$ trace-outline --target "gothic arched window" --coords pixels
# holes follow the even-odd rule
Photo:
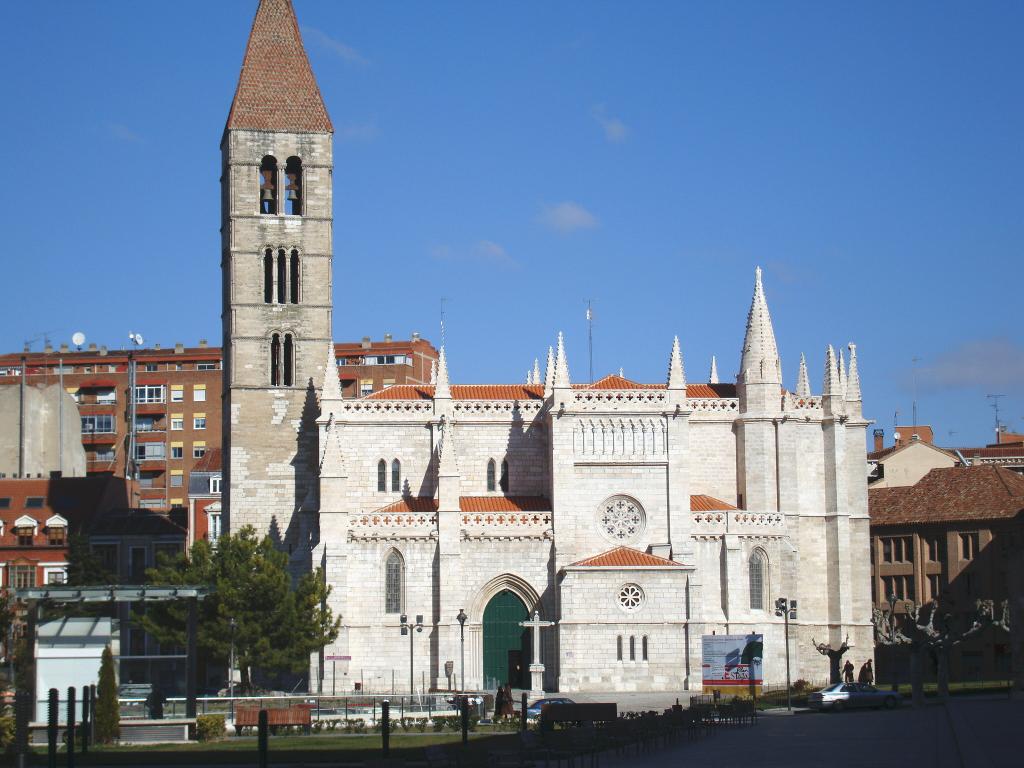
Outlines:
[[[629,641],[629,657],[630,661],[635,661],[636,657],[635,636],[630,636]]]
[[[647,662],[648,658],[648,636],[642,636],[642,660]]]
[[[750,606],[751,610],[764,610],[766,605],[767,571],[768,557],[762,549],[756,548],[751,554],[748,564],[749,580]]]
[[[265,251],[263,260],[264,276],[264,303],[273,303],[274,293],[274,262],[272,249],[268,248]]]
[[[398,493],[401,489],[401,465],[399,460],[396,458],[392,461],[391,470],[391,490]]]
[[[294,384],[294,346],[292,334],[285,334],[284,338],[283,355],[283,386],[291,386]]]
[[[302,215],[302,168],[301,159],[295,156],[287,158],[285,170],[286,183],[285,192],[285,213],[291,215]]]
[[[507,493],[509,489],[509,466],[507,460],[503,460],[501,466],[501,473],[499,483],[499,487],[503,492]]]
[[[403,608],[404,562],[397,550],[391,550],[385,561],[385,613],[392,614],[401,613]]]
[[[278,170],[277,159],[269,154],[262,159],[259,171],[259,190],[260,214],[276,214],[278,202],[278,187],[277,182]]]
[[[287,281],[287,255],[283,248],[278,250],[277,259],[277,303],[283,304],[286,303],[287,289],[286,291]]]
[[[617,646],[616,657],[618,661],[623,661],[623,638],[621,635],[617,637]]]
[[[387,465],[385,459],[380,459],[377,468],[377,488],[378,492],[383,492],[387,491],[386,482]]]
[[[270,358],[270,384],[273,386],[280,386],[280,368],[279,364],[280,356],[280,336],[275,332],[271,337],[270,348],[269,352]]]
[[[299,303],[300,265],[298,250],[292,249],[290,256],[290,272],[289,276],[290,280],[289,286],[290,290],[289,293],[290,303],[295,304]]]
[[[490,459],[487,464],[486,473],[486,487],[488,492],[492,492],[496,490],[496,463],[494,459]]]

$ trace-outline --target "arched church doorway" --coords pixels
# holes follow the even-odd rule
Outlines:
[[[505,589],[498,593],[488,602],[483,615],[483,681],[485,690],[492,690],[507,683],[513,687],[529,687],[530,640],[529,631],[518,624],[528,618],[527,608],[523,602],[513,591]]]

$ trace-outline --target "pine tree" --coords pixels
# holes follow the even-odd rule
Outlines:
[[[95,737],[97,744],[111,744],[119,735],[119,707],[117,686],[115,680],[113,655],[108,645],[104,650],[102,655],[97,693],[97,701],[95,707]]]

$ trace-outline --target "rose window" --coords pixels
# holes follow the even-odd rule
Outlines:
[[[635,584],[627,584],[621,587],[618,596],[619,605],[626,611],[635,611],[642,605],[644,598],[644,594],[641,588]]]
[[[644,529],[645,519],[644,511],[636,501],[624,496],[615,496],[605,502],[601,507],[599,517],[601,529],[605,536],[615,542],[624,543],[632,541],[638,537]]]

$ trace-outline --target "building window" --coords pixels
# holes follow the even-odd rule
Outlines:
[[[13,566],[12,581],[15,589],[25,589],[35,587],[35,582],[36,570],[35,566],[27,565],[17,565]]]
[[[642,661],[648,661],[648,637],[643,635],[642,640]]]
[[[882,538],[882,553],[883,561],[889,563],[893,562],[892,542],[892,538]]]
[[[66,583],[66,572],[62,570],[51,570],[46,573],[46,583],[49,585],[62,585]]]
[[[15,528],[15,533],[17,538],[18,546],[28,547],[33,545],[34,537],[34,528],[31,526],[21,526]]]
[[[195,385],[193,388],[193,402],[206,402],[206,389],[205,385]]]
[[[183,446],[179,445],[171,445],[171,459],[183,459]]]
[[[64,546],[66,542],[66,527],[60,526],[47,527],[48,541],[49,546]]]
[[[269,155],[262,159],[259,171],[259,188],[260,210],[261,214],[277,214],[277,180],[278,168],[276,158]]]
[[[302,168],[301,159],[293,156],[288,158],[286,162],[285,173],[286,180],[285,195],[286,200],[285,213],[289,215],[302,215]]]
[[[766,599],[765,595],[767,583],[766,577],[767,557],[763,549],[757,548],[752,553],[748,562],[749,590],[750,590],[749,602],[751,610],[765,610]]]
[[[942,562],[942,548],[940,539],[937,537],[932,537],[927,540],[928,561],[933,562]]]
[[[193,447],[193,458],[196,459],[202,458],[206,454],[206,449],[205,444],[201,445],[195,444]]]
[[[183,487],[183,474],[172,474],[170,477],[170,487]]]
[[[629,636],[629,661],[636,661],[635,636]]]
[[[929,600],[934,601],[938,599],[941,593],[941,574],[929,574],[927,577],[929,593],[928,598]]]
[[[107,388],[96,391],[96,404],[112,404],[116,403],[116,390],[111,388]]]
[[[176,389],[172,388],[171,393],[171,402],[183,402],[183,389]]]
[[[391,488],[392,492],[397,492],[401,491],[401,464],[397,458],[392,461],[391,470]]]
[[[44,507],[44,497],[38,496],[31,497],[27,497],[24,506],[27,509],[40,509]]]
[[[210,512],[209,517],[208,533],[207,537],[211,544],[215,544],[221,533],[221,513],[217,512]]]
[[[135,397],[137,403],[164,403],[164,387],[161,385],[143,385],[135,387]]]
[[[119,571],[118,564],[118,548],[116,544],[95,544],[92,548],[92,552],[97,558],[101,566],[112,575],[117,575]]]
[[[137,432],[149,432],[156,431],[159,426],[157,417],[145,415],[141,416],[136,416],[135,423],[135,428]]]
[[[633,584],[625,584],[620,589],[618,595],[618,602],[621,608],[627,611],[632,612],[637,610],[642,606],[644,599],[644,594],[639,585]]]
[[[193,429],[198,430],[206,430],[206,416],[195,416],[193,419]]]
[[[222,476],[212,476],[209,480],[209,494],[221,494],[221,488]]]
[[[202,371],[217,370],[218,368],[218,362],[199,362],[196,366],[196,370]]]
[[[277,259],[277,290],[276,295],[277,299],[277,303],[282,304],[286,303],[286,290],[287,260],[285,250],[282,248],[278,250]]]
[[[393,549],[387,557],[385,565],[385,612],[389,614],[402,613],[402,599],[404,575],[404,564],[400,554]]]
[[[602,532],[611,542],[624,544],[631,542],[641,535],[645,526],[645,514],[641,506],[632,498],[625,496],[614,496],[606,500],[598,509],[598,521]]]
[[[279,334],[275,333],[271,335],[270,350],[270,382],[271,386],[280,386],[280,369],[279,365],[280,349],[280,339]]]
[[[617,636],[617,640],[616,644],[617,648],[616,653],[616,657],[618,661],[623,661],[623,637],[621,636]]]
[[[284,340],[283,357],[283,371],[284,369],[283,380],[284,386],[292,386],[294,382],[294,361],[293,338],[292,334],[285,334]]]
[[[490,459],[487,464],[486,473],[486,487],[488,492],[492,492],[496,490],[496,463],[494,459]]]
[[[912,576],[886,576],[882,578],[886,601],[894,595],[897,601],[908,600],[913,601],[915,598],[914,581]]]
[[[158,372],[158,364],[154,363],[146,363],[144,367],[146,372]]]
[[[378,463],[377,472],[377,492],[386,492],[386,477],[387,467],[384,459],[380,459]]]
[[[170,423],[170,429],[173,431],[178,431],[183,430],[183,416],[177,416],[171,416]]]
[[[135,445],[136,453],[135,458],[137,461],[158,460],[164,460],[166,457],[165,445],[162,443],[140,443]]]
[[[298,251],[293,249],[290,254],[289,285],[289,295],[290,303],[295,304],[299,303],[299,286],[300,264]]]
[[[972,560],[978,554],[979,548],[979,532],[968,532],[959,534],[961,546],[961,558],[964,560]]]
[[[9,509],[11,504],[11,497],[0,497],[0,509]]]
[[[115,433],[115,417],[111,414],[93,414],[81,416],[81,430],[83,434],[110,433]]]
[[[359,395],[362,397],[372,394],[373,390],[373,384],[372,379],[364,379],[360,381],[360,386]]]
[[[273,303],[274,291],[274,261],[272,249],[268,248],[264,252],[263,264],[264,278],[264,303],[268,304]]]
[[[508,493],[509,487],[509,466],[507,460],[503,460],[501,466],[501,473],[499,481],[499,486],[502,492]]]

